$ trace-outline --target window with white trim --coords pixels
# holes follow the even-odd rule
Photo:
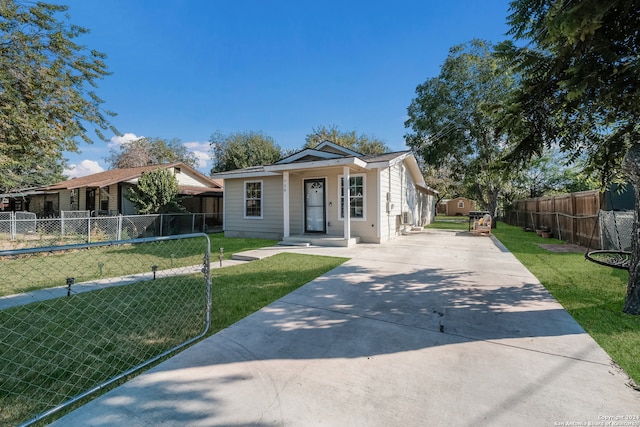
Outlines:
[[[365,175],[351,175],[349,178],[349,186],[350,218],[355,219],[365,219],[365,214],[364,210],[365,204]],[[340,219],[344,219],[344,207],[345,203],[344,198],[344,176],[339,177],[340,186],[339,190],[340,200]]]
[[[245,218],[262,218],[262,207],[263,205],[262,200],[263,196],[262,185],[262,181],[246,181],[244,184],[244,196]]]
[[[458,208],[464,208],[464,201],[458,201]]]

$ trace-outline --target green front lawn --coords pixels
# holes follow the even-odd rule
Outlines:
[[[0,311],[0,425],[16,425],[116,375],[197,335],[203,330],[205,294],[202,273],[143,282],[36,303]],[[231,325],[346,261],[342,258],[282,253],[260,261],[212,270],[212,306],[210,335]],[[240,247],[247,243],[226,240],[227,247]]]
[[[430,228],[465,231],[468,231],[469,227],[469,222],[468,217],[464,216],[449,216],[437,215],[432,223],[426,226],[425,228]]]
[[[102,278],[125,276],[130,274],[150,272],[154,264],[160,270],[202,264],[206,246],[206,239],[202,237],[187,239],[180,239],[133,245],[124,245],[93,247],[88,249],[78,249],[71,252],[46,252],[30,255],[0,258],[0,276],[9,279],[0,281],[0,297],[40,289],[66,285],[66,277],[73,277],[76,283]],[[225,238],[222,233],[209,234],[211,257],[211,261],[216,262],[220,253],[220,248],[224,248],[224,259],[230,259],[232,254],[252,249],[274,245],[277,241],[273,240],[240,238]]]

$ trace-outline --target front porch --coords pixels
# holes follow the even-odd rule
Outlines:
[[[360,243],[360,237],[352,237],[346,240],[344,236],[323,234],[299,234],[295,235],[286,236],[277,244],[284,246],[313,246],[336,247],[349,247]]]

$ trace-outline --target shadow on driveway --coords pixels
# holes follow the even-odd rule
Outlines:
[[[639,396],[624,385],[625,375],[611,368],[611,360],[515,258],[487,239],[428,232],[424,237],[407,239],[374,249],[364,246],[346,263],[226,329],[205,340],[63,418],[56,425],[105,425],[125,422],[129,425],[380,425],[549,425],[563,421],[598,421],[601,415],[638,412]]]

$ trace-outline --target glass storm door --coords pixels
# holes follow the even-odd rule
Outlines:
[[[326,231],[325,226],[325,179],[312,179],[310,180],[305,180],[305,232],[314,232],[323,233]]]

